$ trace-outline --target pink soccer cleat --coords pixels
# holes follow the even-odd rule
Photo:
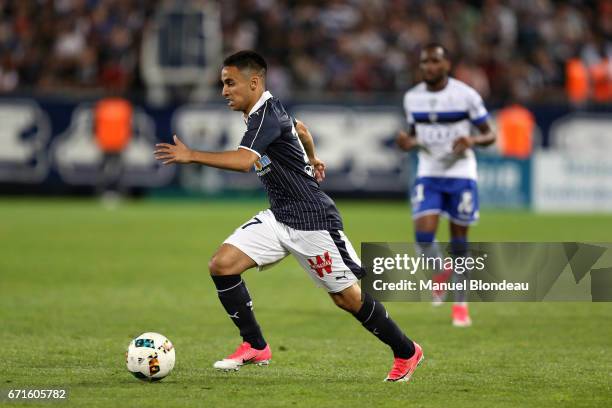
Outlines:
[[[454,304],[452,308],[452,315],[453,323],[452,321],[453,326],[458,327],[468,327],[472,325],[472,321],[469,315],[468,308],[467,304]]]
[[[219,370],[231,370],[238,371],[241,366],[248,364],[255,364],[260,366],[269,364],[272,354],[268,344],[263,350],[259,350],[252,348],[248,342],[243,342],[236,350],[233,354],[221,360],[214,363],[213,367]]]
[[[415,352],[413,356],[407,359],[397,358],[394,359],[394,363],[392,368],[385,380],[389,382],[407,382],[413,373],[424,358],[422,348],[417,343],[413,342],[415,348]]]

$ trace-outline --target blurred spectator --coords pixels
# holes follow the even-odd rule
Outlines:
[[[604,103],[607,102],[612,102],[612,42],[605,42],[601,36],[584,45],[582,52],[582,58],[588,70],[592,86],[592,97],[595,101]]]
[[[124,171],[123,155],[132,136],[132,119],[133,107],[129,101],[119,98],[105,98],[97,102],[94,110],[96,142],[103,155],[100,176],[97,183],[96,189],[104,204],[114,207],[125,192],[125,187],[122,183],[122,178]]]
[[[533,147],[533,134],[535,127],[535,118],[531,112],[519,104],[512,104],[500,110],[497,116],[497,123],[500,137],[498,143],[501,154],[506,157],[513,157],[521,159],[526,159],[531,155]]]
[[[587,102],[589,95],[589,84],[588,71],[584,63],[578,58],[572,58],[567,61],[566,70],[566,90],[569,101],[576,106],[580,106]]]
[[[0,92],[9,92],[14,90],[17,88],[19,81],[19,76],[14,64],[12,60],[10,55],[5,55],[0,62]]]

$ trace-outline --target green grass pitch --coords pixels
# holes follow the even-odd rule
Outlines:
[[[270,367],[247,366],[236,373],[216,372],[211,363],[233,350],[239,343],[237,332],[220,305],[207,271],[207,263],[214,250],[231,231],[267,205],[263,202],[130,202],[113,211],[104,210],[97,202],[35,199],[25,200],[0,200],[0,388],[69,388],[69,401],[58,406],[122,407],[305,406],[503,407],[612,406],[612,304],[570,303],[539,303],[473,304],[474,327],[464,330],[451,328],[449,306],[434,308],[424,303],[388,303],[388,310],[408,335],[422,344],[426,359],[408,384],[382,383],[392,361],[390,352],[346,313],[339,310],[291,259],[266,272],[249,271],[245,275],[260,323],[274,353]],[[472,241],[610,241],[612,216],[533,215],[528,212],[483,212],[481,223],[471,231]],[[409,241],[413,235],[408,209],[404,203],[339,201],[347,234],[357,248],[362,241]],[[150,330],[163,333],[175,343],[178,363],[170,376],[158,383],[143,383],[133,378],[125,369],[124,353],[131,337]],[[448,236],[444,222],[441,238]]]

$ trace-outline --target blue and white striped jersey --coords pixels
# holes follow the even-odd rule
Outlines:
[[[470,136],[471,124],[477,125],[488,119],[488,114],[481,97],[475,90],[464,83],[453,78],[449,78],[447,86],[442,90],[434,92],[427,90],[426,83],[420,83],[408,91],[404,97],[404,107],[406,114],[407,122],[415,127],[417,141],[425,148],[419,150],[418,177],[439,177],[477,179],[476,159],[473,150],[469,149],[460,156],[455,155],[452,151],[453,141],[462,136]]]
[[[279,100],[266,91],[254,106],[246,119],[247,128],[239,147],[256,153],[259,157],[254,167],[268,195],[271,210],[277,221],[297,230],[343,230],[342,220],[333,200],[321,190],[317,181],[304,149],[295,129],[294,122]]]

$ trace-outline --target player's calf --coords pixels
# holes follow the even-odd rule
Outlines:
[[[442,254],[436,241],[434,232],[428,232],[417,230],[415,233],[415,238],[416,242],[415,247],[417,256],[423,255],[426,259],[435,258],[442,258]],[[433,272],[432,281],[436,284],[434,289],[432,291],[432,306],[440,306],[445,300],[447,295],[447,291],[442,289],[438,289],[439,284],[448,282],[452,273],[451,268],[446,268],[442,270],[434,270]],[[420,221],[422,224],[423,220]]]
[[[242,279],[240,275],[231,275],[227,276],[211,276],[217,289],[217,293],[220,300],[228,315],[239,330],[243,340],[257,349],[261,350],[266,347],[266,343],[253,312],[253,303],[245,283]]]
[[[412,358],[415,353],[415,348],[414,344],[401,330],[387,312],[382,303],[376,301],[370,294],[361,292],[361,289],[356,283],[350,287],[337,294],[330,294],[335,303],[340,307],[352,313],[355,317],[363,326],[380,340],[391,348],[396,359],[405,360]]]

